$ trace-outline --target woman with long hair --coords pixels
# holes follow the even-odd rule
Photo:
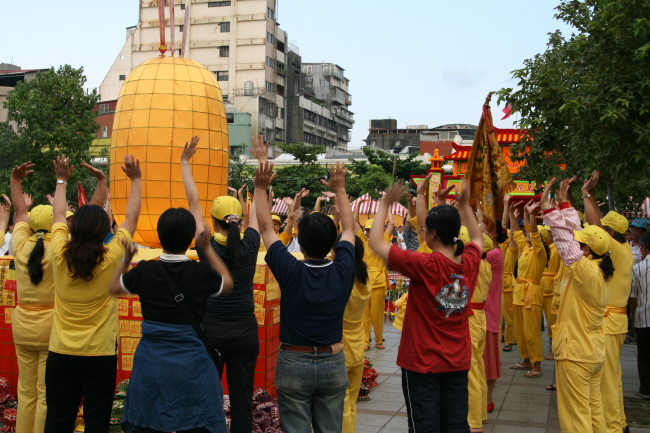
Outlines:
[[[17,431],[29,433],[44,431],[47,410],[46,401],[45,371],[53,317],[55,292],[50,243],[53,220],[53,208],[49,205],[41,205],[34,207],[28,215],[28,206],[25,201],[21,183],[24,178],[33,172],[34,163],[27,162],[13,168],[11,178],[11,192],[15,208],[15,225],[12,241],[15,261],[18,304],[12,316],[12,331],[19,368],[18,398],[19,402],[16,423]],[[103,172],[83,163],[82,165],[94,174],[98,181],[96,192],[106,189],[106,177]]]
[[[342,433],[354,433],[356,426],[356,403],[362,379],[364,364],[364,326],[363,321],[365,309],[372,292],[372,284],[369,276],[368,267],[364,260],[364,244],[360,237],[355,235],[355,246],[354,285],[346,306],[343,318],[343,337],[345,360],[349,383],[344,400],[343,425]],[[334,252],[340,241],[342,235],[338,234],[332,250]]]
[[[54,202],[54,216],[50,243],[52,267],[55,285],[53,323],[47,362],[46,389],[47,413],[45,432],[73,431],[78,408],[82,398],[86,432],[105,432],[110,419],[116,377],[118,324],[117,299],[109,293],[109,284],[115,270],[122,259],[124,248],[123,242],[130,242],[136,228],[141,205],[141,174],[139,162],[131,155],[126,156],[122,169],[131,180],[131,188],[124,221],[111,241],[104,246],[103,242],[110,229],[110,222],[103,207],[93,204],[82,206],[76,213],[69,231],[66,222],[66,187],[73,171],[69,158],[61,154],[54,162],[57,181]],[[104,203],[105,188],[99,192],[98,202]]]
[[[225,365],[231,412],[231,433],[251,433],[253,418],[252,398],[255,368],[260,347],[253,294],[253,279],[255,274],[260,241],[259,227],[255,207],[251,206],[249,224],[243,234],[239,231],[238,223],[242,213],[242,206],[238,200],[230,196],[222,196],[214,199],[211,213],[214,232],[210,243],[211,247],[225,263],[234,281],[234,287],[231,293],[208,299],[207,310],[202,324],[208,337],[221,354],[221,363],[218,367],[219,377],[223,375]],[[259,137],[252,142],[251,153],[261,162],[268,158],[268,146]],[[199,249],[199,258],[203,260],[208,257]]]
[[[553,348],[556,364],[558,414],[562,431],[581,432],[605,432],[605,424],[601,396],[601,380],[605,358],[605,333],[603,321],[610,293],[609,283],[615,271],[610,253],[610,242],[614,242],[606,231],[595,225],[582,229],[577,212],[566,199],[569,186],[568,180],[562,181],[558,197],[559,209],[552,208],[549,197],[552,186],[556,179],[554,177],[546,186],[541,203],[545,222],[551,227],[557,250],[562,260],[570,269],[561,282],[560,295],[560,304],[556,322],[553,326]]]

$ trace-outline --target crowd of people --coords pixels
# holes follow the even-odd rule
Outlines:
[[[558,393],[558,412],[563,432],[623,432],[626,428],[621,379],[620,352],[628,333],[628,298],[639,348],[640,395],[650,398],[650,264],[650,238],[643,220],[629,221],[613,210],[603,216],[593,195],[599,178],[597,171],[583,184],[584,214],[576,210],[571,191],[578,178],[549,181],[539,202],[517,203],[506,193],[502,220],[494,221],[470,205],[470,187],[464,183],[452,201],[447,199],[453,188],[430,191],[437,204],[429,210],[426,197],[430,174],[412,194],[396,183],[385,190],[375,217],[360,225],[358,200],[354,213],[345,186],[347,170],[341,163],[332,166],[326,181],[335,215],[303,211],[301,201],[309,192],[303,189],[286,201],[290,209],[286,221],[272,214],[274,167],[268,160],[268,144],[255,137],[250,151],[258,161],[250,210],[241,190],[214,199],[210,214],[212,224],[206,226],[190,164],[200,141],[195,136],[183,147],[181,166],[188,208],[170,208],[159,217],[157,230],[163,253],[159,259],[131,264],[137,249],[132,241],[141,207],[141,172],[137,158],[127,155],[122,168],[132,185],[122,226],[113,230],[104,172],[82,162],[99,182],[90,204],[67,215],[66,188],[74,169],[65,154],[54,160],[53,204],[31,207],[31,199],[22,192],[22,180],[38,168],[29,162],[16,167],[11,174],[11,199],[0,205],[0,233],[6,234],[12,202],[14,210],[11,249],[15,259],[18,305],[13,315],[13,335],[19,366],[17,432],[71,432],[82,400],[86,432],[105,432],[109,423],[116,378],[118,323],[116,295],[139,295],[144,319],[121,423],[126,433],[189,432],[251,432],[253,423],[253,378],[260,349],[252,286],[258,253],[262,252],[281,289],[280,340],[275,382],[283,429],[287,432],[355,432],[356,402],[363,374],[364,352],[372,346],[384,350],[383,327],[388,268],[410,278],[409,293],[400,299],[396,325],[402,332],[398,355],[410,432],[480,432],[494,406],[491,395],[501,372],[500,352],[518,348],[522,360],[509,368],[525,370],[524,378],[544,377],[543,361],[555,361],[557,383],[546,388]],[[388,208],[406,195],[408,214],[397,230]],[[226,371],[232,421],[226,426],[221,379]],[[544,321],[551,344],[545,354],[541,335]],[[193,244],[201,260],[191,261],[185,253]],[[304,261],[291,253],[301,251]]]

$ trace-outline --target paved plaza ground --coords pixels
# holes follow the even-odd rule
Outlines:
[[[495,411],[489,415],[489,421],[482,430],[486,433],[560,433],[555,392],[547,391],[545,387],[554,382],[554,363],[550,361],[542,362],[542,368],[544,375],[540,378],[529,379],[522,376],[525,371],[509,370],[509,366],[520,361],[516,345],[511,353],[502,352],[502,377],[498,380],[494,393]],[[384,334],[386,350],[373,349],[365,353],[374,363],[374,367],[379,375],[377,381],[379,385],[370,392],[371,401],[358,403],[357,433],[403,433],[408,430],[406,412],[401,386],[401,373],[396,364],[397,352],[401,333],[390,324],[386,322]],[[636,399],[635,393],[639,386],[636,363],[636,345],[626,345],[623,349],[621,361],[623,370],[623,386],[626,398]],[[643,427],[630,425],[630,431],[634,433],[650,433],[650,426]],[[549,347],[545,334],[545,350]]]

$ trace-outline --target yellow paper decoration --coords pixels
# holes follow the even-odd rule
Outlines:
[[[140,160],[143,176],[142,207],[134,242],[151,247],[160,247],[156,229],[159,216],[170,207],[188,207],[182,179],[180,158],[184,145],[194,134],[200,137],[199,147],[192,161],[192,170],[197,186],[204,215],[208,212],[214,198],[227,193],[228,170],[228,130],[221,90],[213,74],[202,65],[187,58],[170,57],[158,58],[144,62],[132,71],[123,84],[117,102],[110,153],[110,183],[113,214],[119,226],[124,220],[131,183],[120,168],[126,154],[132,154]]]

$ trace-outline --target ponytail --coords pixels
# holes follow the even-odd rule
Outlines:
[[[458,239],[456,239],[455,242],[456,248],[454,256],[459,256],[463,253],[464,249],[464,243],[462,240]]]
[[[601,259],[600,268],[603,273],[603,278],[604,276],[605,281],[609,281],[612,277],[615,270],[612,259],[611,258],[611,254],[602,255],[598,255],[591,250],[592,256],[595,259]]]
[[[44,255],[45,249],[44,242],[43,238],[39,238],[36,243],[31,253],[27,264],[27,268],[31,281],[33,285],[38,285],[43,279],[43,269],[42,260]],[[45,233],[49,230],[41,230],[43,229],[37,231],[37,233]]]
[[[234,262],[235,266],[239,266],[239,264],[241,253],[241,235],[238,222],[233,221],[229,223],[222,220],[218,220],[213,217],[215,221],[219,224],[221,228],[228,231],[226,244],[226,248],[229,254]]]

